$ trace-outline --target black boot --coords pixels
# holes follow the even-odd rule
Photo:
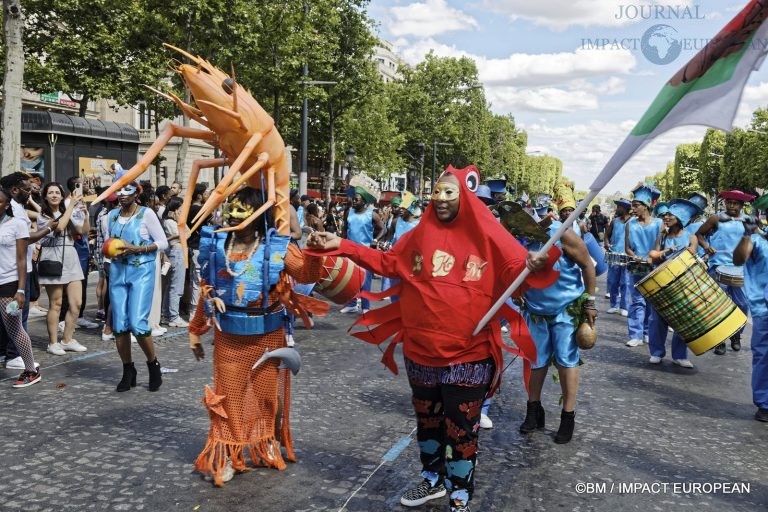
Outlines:
[[[741,347],[741,344],[740,335],[734,335],[731,339],[731,347],[733,351],[740,351]]]
[[[149,386],[148,384],[149,391],[157,391],[162,383],[161,371],[161,367],[159,363],[156,358],[151,362],[147,362],[149,373]]]
[[[726,352],[726,347],[725,342],[721,343],[715,347],[714,352],[717,355],[724,355]]]
[[[127,391],[136,386],[136,378],[137,372],[133,363],[123,363],[123,373],[121,381],[118,384],[116,390],[118,392],[122,392]]]
[[[571,439],[573,434],[575,423],[575,411],[567,412],[562,409],[561,416],[561,423],[553,441],[558,444],[563,444],[568,443]]]
[[[530,433],[537,429],[545,428],[545,412],[540,401],[527,401],[527,410],[524,422],[520,425],[519,430],[522,433]]]

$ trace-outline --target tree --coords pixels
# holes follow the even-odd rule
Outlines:
[[[165,59],[160,45],[163,33],[153,33],[155,14],[144,9],[146,2],[128,2],[117,0],[27,0],[28,18],[24,35],[26,54],[25,85],[27,89],[41,93],[62,91],[79,104],[78,115],[85,116],[89,100],[108,98],[120,105],[132,105],[147,95],[141,84],[156,83],[166,74]]]
[[[399,150],[405,143],[405,137],[393,122],[391,100],[382,89],[381,93],[368,97],[366,101],[350,108],[344,119],[341,137],[345,145],[354,147],[356,151],[355,167],[378,180],[388,177],[394,171],[403,171],[405,167],[405,160]]]
[[[669,199],[675,198],[686,197],[700,189],[698,181],[699,170],[696,166],[699,160],[701,145],[698,143],[690,143],[688,144],[681,144],[677,146],[675,154],[674,167],[674,175],[672,195]]]
[[[430,148],[435,141],[452,144],[451,151],[437,152],[438,167],[442,168],[448,163],[458,166],[474,163],[483,170],[490,161],[491,143],[488,136],[491,118],[483,90],[479,85],[477,66],[471,58],[442,58],[429,53],[424,60],[413,68],[401,67],[400,72],[404,78],[393,85],[393,104],[400,130],[408,141],[422,141]]]
[[[4,105],[0,130],[0,174],[4,176],[18,171],[21,158],[21,134],[22,86],[24,70],[24,63],[23,32],[24,20],[22,8],[18,0],[3,0],[3,28],[5,47],[5,58],[2,91]]]
[[[726,134],[720,130],[708,129],[701,144],[697,165],[699,171],[698,182],[705,194],[710,195],[714,198],[717,194],[718,180],[723,171],[723,157],[726,140]]]

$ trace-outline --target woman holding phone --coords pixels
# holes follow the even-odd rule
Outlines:
[[[48,228],[49,232],[41,241],[40,261],[62,261],[62,271],[60,275],[43,275],[38,264],[40,285],[45,285],[49,300],[49,308],[46,321],[49,339],[47,352],[56,355],[65,355],[67,351],[84,352],[88,349],[72,338],[76,325],[82,299],[82,288],[83,272],[74,243],[76,237],[83,234],[84,226],[71,222],[74,209],[82,198],[81,188],[76,188],[72,193],[70,203],[65,207],[63,186],[55,181],[45,185],[42,192],[43,203],[38,223],[39,230]],[[62,298],[66,289],[68,304],[65,320],[63,339],[59,342],[57,330],[62,303]],[[56,221],[56,228],[50,228],[52,221]]]

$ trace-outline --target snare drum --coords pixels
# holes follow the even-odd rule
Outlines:
[[[715,280],[720,283],[728,286],[737,287],[743,287],[744,281],[744,275],[743,266],[730,266],[722,265],[715,268]]]
[[[629,273],[635,276],[645,276],[649,274],[653,269],[653,265],[644,260],[640,260],[630,257],[628,257],[627,269]]]
[[[622,266],[626,266],[631,258],[626,254],[622,253],[610,252],[606,252],[605,256],[605,260],[608,265]]]

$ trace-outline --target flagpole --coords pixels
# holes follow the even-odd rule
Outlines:
[[[616,174],[627,160],[631,156],[648,142],[646,139],[629,135],[625,139],[606,164],[601,172],[591,185],[589,193],[585,197],[540,250],[540,254],[546,254],[555,243],[561,238],[564,233],[586,209],[590,203]],[[480,332],[506,301],[520,286],[531,271],[526,267],[493,305],[480,321],[471,335],[475,336]]]

